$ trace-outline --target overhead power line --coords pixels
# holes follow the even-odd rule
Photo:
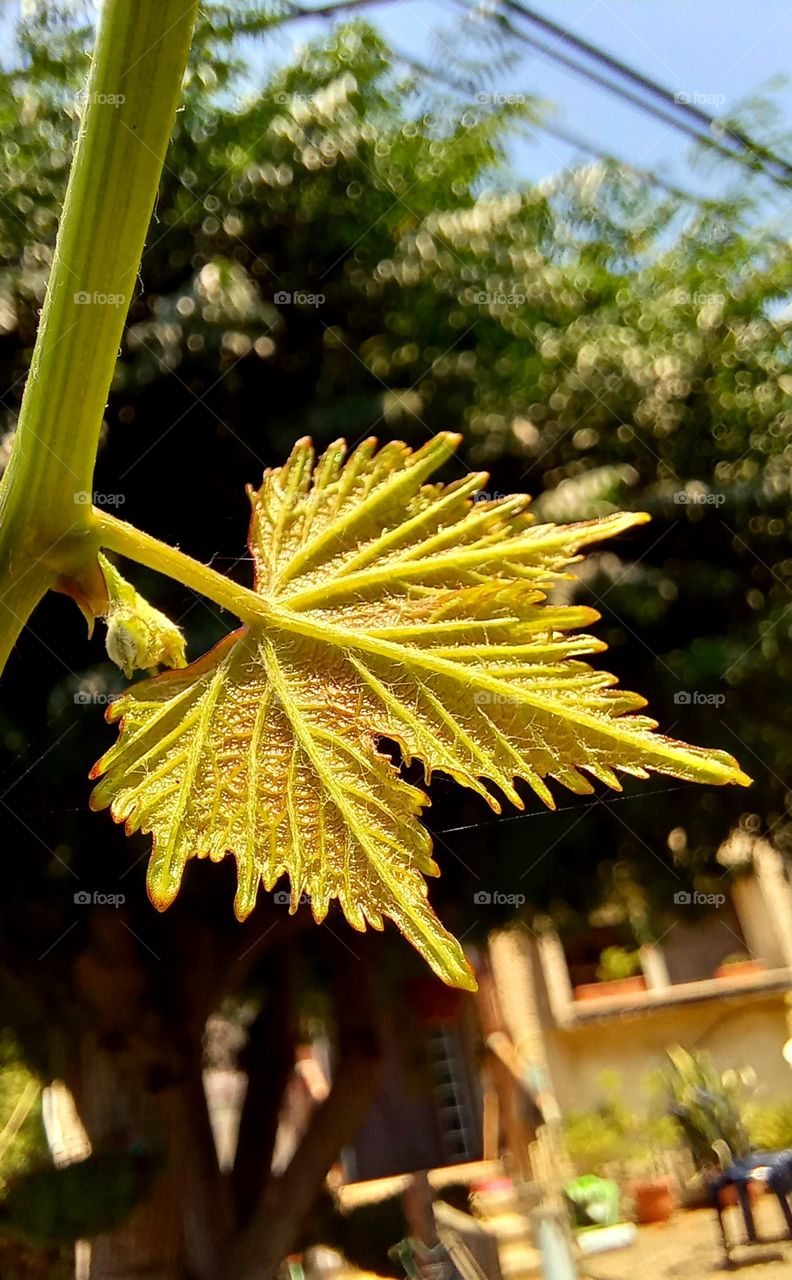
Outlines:
[[[752,169],[758,167],[772,179],[787,185],[792,178],[792,164],[738,129],[724,124],[697,104],[682,100],[680,96],[624,62],[531,9],[520,0],[500,0],[504,8],[547,31],[637,86],[685,117],[689,123],[680,120],[677,125],[682,131],[709,145],[724,155],[743,162],[750,157]],[[651,103],[568,58],[551,46],[540,45],[542,52],[631,102],[642,110],[668,123],[673,123],[675,118],[656,108]],[[533,43],[533,39],[509,25],[514,34]],[[723,145],[724,139],[735,144],[741,149],[736,152]],[[707,133],[703,135],[696,126],[705,126]]]
[[[611,93],[629,102],[638,109],[683,132],[699,143],[706,142],[716,146],[706,135],[686,122],[661,110],[641,97],[537,38],[516,27],[504,15],[488,12],[483,15],[495,22],[518,41],[531,47],[554,61]],[[457,5],[469,13],[473,12],[467,0],[456,0]],[[732,158],[733,153],[724,148],[724,154]]]
[[[679,200],[700,206],[721,203],[713,198],[690,192],[664,180],[656,174],[598,147],[593,143],[566,129],[541,119],[530,121],[530,127],[554,137],[566,145],[581,151],[608,164],[615,164],[641,178],[657,188],[664,190]],[[467,99],[474,90],[469,82],[463,82],[425,63],[390,43],[390,52],[398,62],[414,71],[431,82],[440,84],[455,91]]]
[[[678,114],[672,114],[640,95],[514,25],[501,10],[474,10],[468,0],[454,0],[469,16],[477,12],[507,31],[509,35],[659,121],[678,130],[699,144],[768,178],[787,189],[792,185],[792,164],[735,127],[723,124],[697,104],[684,101],[665,86],[585,39],[532,9],[520,0],[500,0],[503,9],[549,33],[662,102]],[[544,122],[535,122],[536,127],[566,143],[601,159],[622,165],[681,199],[702,203],[706,198],[688,193],[658,178],[652,173],[608,153],[567,130]],[[393,0],[337,0],[331,3],[310,7],[292,3],[276,21],[276,25],[313,18],[326,18],[380,4],[393,3]],[[463,88],[439,75],[436,69],[424,66],[411,57],[398,53],[399,60],[459,91]],[[724,142],[738,145],[736,151]]]
[[[775,165],[786,179],[792,178],[792,164],[764,145],[757,142],[735,126],[724,124],[697,103],[689,101],[662,84],[587,40],[563,27],[519,0],[501,0],[505,8],[522,16],[543,30],[558,37],[566,44],[582,52],[691,119],[695,120],[711,131],[725,136],[753,155]]]
[[[703,132],[687,120],[671,114],[650,101],[558,49],[515,25],[503,12],[479,11],[481,15],[504,30],[514,39],[530,47],[608,92],[628,102],[633,106],[723,156],[767,177],[788,190],[792,176],[792,166],[788,166],[790,178],[782,177],[770,168],[758,153],[762,149],[755,143],[751,154],[733,150],[722,141]],[[518,12],[523,16],[523,6],[515,0],[503,0],[505,6]],[[466,0],[454,0],[469,16],[476,12]],[[779,158],[778,162],[781,166],[787,164]]]

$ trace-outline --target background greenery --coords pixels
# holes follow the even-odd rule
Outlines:
[[[433,781],[431,816],[444,877],[432,893],[448,926],[475,942],[498,920],[472,901],[481,887],[526,895],[525,917],[541,908],[572,925],[603,900],[616,899],[641,942],[660,934],[674,916],[673,892],[712,869],[714,851],[736,821],[787,846],[792,613],[789,481],[792,450],[789,245],[764,230],[747,181],[727,200],[688,203],[632,172],[599,161],[538,187],[520,188],[505,162],[508,138],[537,118],[539,106],[484,107],[443,79],[403,66],[365,21],[333,26],[305,57],[251,88],[238,42],[241,33],[265,35],[274,18],[253,5],[206,5],[107,411],[95,491],[140,526],[248,583],[245,488],[306,432],[320,444],[372,434],[419,444],[440,427],[464,432],[464,446],[448,477],[470,466],[490,469],[492,494],[524,490],[537,495],[540,518],[579,519],[623,506],[651,511],[654,521],[598,554],[566,592],[601,609],[611,668],[642,693],[668,733],[735,753],[757,782],[749,793],[697,789],[664,781],[626,786],[624,799],[559,796],[560,813],[493,818],[480,802]],[[102,918],[73,901],[77,890],[121,892],[148,1002],[177,1037],[190,1009],[185,977],[198,950],[207,972],[225,974],[247,943],[277,925],[271,954],[244,977],[263,1010],[283,952],[299,936],[303,992],[327,989],[325,967],[343,944],[264,900],[245,934],[231,918],[232,868],[192,864],[180,902],[164,917],[155,916],[144,895],[145,839],[130,840],[87,808],[88,768],[112,739],[100,706],[123,683],[69,600],[48,598],[21,639],[3,684],[0,707],[0,841],[7,852],[0,916],[3,1016],[42,1075],[66,1074],[93,1015],[85,984],[86,958],[103,954]],[[53,6],[20,30],[13,65],[0,76],[3,188],[0,200],[0,381],[6,457],[37,325],[80,107],[90,30]],[[234,624],[203,599],[140,571],[135,584],[184,626],[194,658]],[[390,933],[377,954],[385,985],[415,963]],[[494,71],[491,57],[475,67],[479,85]]]

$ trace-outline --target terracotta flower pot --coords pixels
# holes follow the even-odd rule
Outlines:
[[[581,985],[574,987],[573,993],[575,1001],[584,1001],[608,997],[635,994],[647,990],[646,979],[642,974],[627,978]]]
[[[634,1201],[636,1221],[641,1224],[661,1223],[667,1221],[678,1206],[678,1200],[672,1179],[668,1177],[656,1178],[637,1181],[631,1186],[631,1193]]]
[[[762,961],[757,959],[748,959],[748,960],[721,965],[716,969],[715,974],[716,978],[743,980],[764,971],[765,967]]]

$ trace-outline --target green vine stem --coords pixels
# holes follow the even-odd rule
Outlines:
[[[199,0],[106,0],[101,16],[80,133],[69,180],[48,287],[11,457],[0,487],[0,669],[37,600],[60,576],[73,574],[95,557],[97,544],[90,497],[99,432],[177,106]]]
[[[173,579],[200,593],[247,623],[268,621],[272,615],[263,597],[178,550],[103,510],[97,509],[94,513],[94,526],[101,546]]]

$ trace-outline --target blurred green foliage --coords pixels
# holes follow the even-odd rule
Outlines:
[[[710,1054],[702,1051],[689,1052],[677,1045],[667,1051],[669,1062],[666,1072],[669,1113],[677,1122],[697,1168],[725,1168],[734,1160],[745,1157],[751,1151],[751,1139],[747,1120],[749,1104],[756,1090],[756,1072],[752,1069],[718,1071]]]
[[[12,1179],[46,1154],[46,1143],[41,1116],[41,1089],[38,1081],[21,1061],[20,1048],[7,1031],[0,1038],[0,1193]]]
[[[765,1101],[753,1101],[747,1108],[747,1122],[752,1148],[761,1151],[780,1151],[792,1149],[792,1103],[787,1100],[777,1100]]]
[[[11,1182],[0,1204],[0,1232],[13,1239],[47,1248],[54,1248],[111,1231],[128,1217],[131,1210],[147,1193],[158,1167],[157,1160],[142,1152],[108,1152],[57,1168],[42,1166],[22,1174]]]
[[[639,950],[632,950],[619,946],[609,946],[602,951],[597,972],[597,979],[604,982],[615,981],[629,978],[641,972],[641,958]]]
[[[36,1247],[28,1249],[20,1245],[18,1233],[10,1223],[6,1202],[36,1169],[45,1168],[51,1164],[41,1114],[41,1083],[22,1062],[23,1050],[7,1030],[0,1038],[0,1274],[19,1280],[67,1280],[73,1273],[73,1257],[57,1248],[41,1249],[39,1235]]]
[[[567,1151],[578,1175],[591,1174],[605,1174],[625,1180],[638,1176],[654,1176],[667,1170],[666,1165],[672,1153],[680,1148],[681,1134],[678,1124],[659,1107],[655,1089],[648,1082],[644,1104],[633,1107],[624,1100],[623,1080],[615,1072],[602,1072],[600,1079],[602,1097],[598,1105],[591,1110],[568,1112],[564,1118],[564,1134]]]

